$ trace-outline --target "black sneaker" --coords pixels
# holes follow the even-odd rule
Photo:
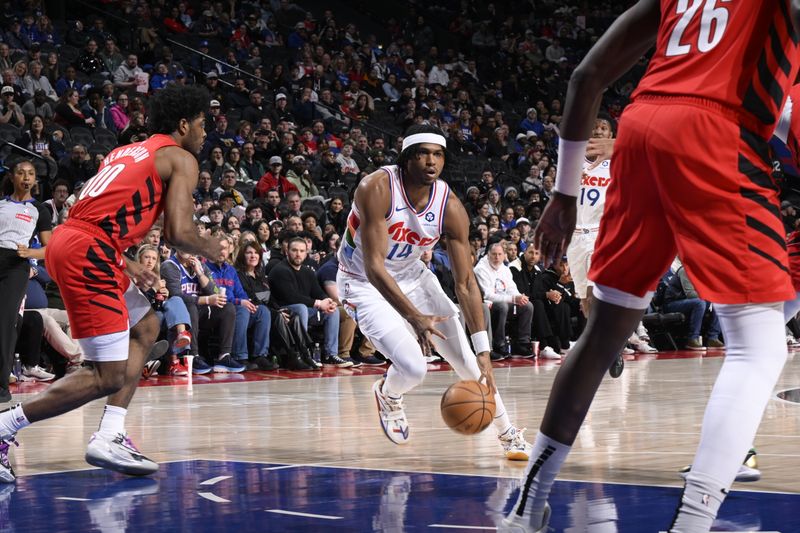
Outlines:
[[[361,366],[362,364],[366,366],[382,366],[386,364],[386,361],[378,358],[373,355],[367,356],[354,355],[351,358],[354,363],[354,366]]]
[[[317,369],[315,366],[309,366],[300,355],[295,353],[287,356],[285,366],[288,370],[297,371]]]
[[[335,366],[339,368],[348,368],[353,366],[353,363],[348,359],[344,359],[335,354],[331,355],[323,356],[322,361],[323,365]]]
[[[504,352],[501,352],[496,350],[492,350],[490,353],[490,357],[491,361],[500,361],[504,360],[508,358],[508,354]]]
[[[624,367],[624,362],[623,355],[619,354],[609,369],[609,375],[613,378],[618,378],[622,374]]]
[[[169,342],[165,340],[160,340],[153,344],[148,355],[147,361],[152,361],[156,360],[160,358],[166,354],[169,348]]]
[[[266,356],[257,356],[252,362],[255,366],[255,370],[270,371],[275,370],[279,367],[273,360]]]
[[[527,342],[529,343],[512,344],[511,353],[513,358],[517,358],[528,359],[532,358],[536,355],[533,352],[533,347],[531,342]]]
[[[11,402],[12,398],[12,397],[9,390],[5,388],[0,388],[0,403],[4,403]]]

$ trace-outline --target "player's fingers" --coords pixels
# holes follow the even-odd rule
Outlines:
[[[602,162],[600,158],[595,156],[599,156],[599,151],[591,154],[589,150],[587,150],[587,157],[596,157],[595,161],[592,162],[587,168],[587,170],[591,170],[595,168],[601,164]]]
[[[428,329],[429,335],[437,335],[435,336],[442,338],[440,339],[446,340],[447,338],[444,334],[435,328],[432,327]]]

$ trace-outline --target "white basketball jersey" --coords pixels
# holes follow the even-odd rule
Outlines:
[[[442,232],[444,215],[450,190],[448,185],[442,180],[437,180],[432,184],[428,204],[418,213],[406,196],[397,165],[381,167],[388,175],[391,196],[390,207],[385,219],[388,236],[388,245],[385,255],[385,267],[392,277],[398,281],[418,278],[424,266],[420,259],[423,252],[432,248],[439,239]],[[341,270],[353,275],[366,278],[364,266],[360,227],[361,221],[358,206],[354,200],[347,221],[347,228],[338,255]]]
[[[577,220],[576,229],[593,229],[599,227],[605,203],[607,188],[611,181],[610,170],[610,160],[605,160],[592,170],[587,170],[591,162],[587,161],[584,162],[580,189],[577,201]]]

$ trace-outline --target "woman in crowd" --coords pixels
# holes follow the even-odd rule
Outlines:
[[[59,159],[59,153],[63,153],[65,149],[62,143],[55,141],[52,135],[48,135],[45,131],[44,118],[40,115],[34,115],[31,119],[28,130],[24,131],[15,143],[45,157],[51,157],[55,159]]]
[[[341,235],[344,234],[346,227],[348,213],[344,210],[344,199],[340,196],[333,196],[328,204],[327,217],[327,222],[333,225],[337,233]]]
[[[5,178],[2,184],[3,197],[0,201],[0,293],[3,297],[0,301],[0,404],[12,400],[8,387],[16,338],[16,323],[18,314],[31,272],[29,259],[44,260],[46,246],[51,234],[51,214],[48,209],[33,199],[32,192],[36,184],[36,170],[30,161],[21,161],[14,166],[10,175]],[[38,236],[41,248],[29,248],[33,236]]]
[[[95,122],[91,117],[87,118],[81,111],[79,106],[80,96],[78,91],[74,89],[67,89],[56,106],[55,113],[54,122],[69,129],[74,126],[93,127]]]
[[[229,169],[235,170],[237,182],[245,182],[245,183],[253,181],[242,164],[241,149],[239,146],[233,146],[228,152],[225,158],[222,171]],[[257,176],[256,179],[261,177]]]
[[[163,278],[156,287],[151,288],[144,292],[159,318],[161,323],[167,330],[167,339],[172,347],[169,364],[168,374],[175,377],[188,376],[188,371],[181,362],[178,355],[187,349],[191,343],[192,337],[190,330],[191,319],[185,303],[179,295],[170,295]],[[138,249],[135,259],[147,269],[159,274],[160,268],[160,257],[158,248],[150,244],[145,244]]]
[[[113,122],[117,131],[122,132],[128,125],[130,121],[129,110],[129,98],[127,94],[123,92],[118,96],[114,105],[112,105],[110,110]]]
[[[275,244],[277,239],[273,235],[270,224],[265,220],[262,219],[253,224],[253,230],[258,244],[262,251],[262,263],[265,267],[271,256],[271,249]]]

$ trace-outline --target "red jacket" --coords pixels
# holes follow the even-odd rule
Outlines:
[[[266,197],[268,191],[274,188],[278,189],[281,198],[284,198],[286,193],[293,190],[299,192],[296,186],[287,180],[285,176],[281,175],[277,178],[269,171],[260,178],[254,190],[254,196],[258,198]]]

